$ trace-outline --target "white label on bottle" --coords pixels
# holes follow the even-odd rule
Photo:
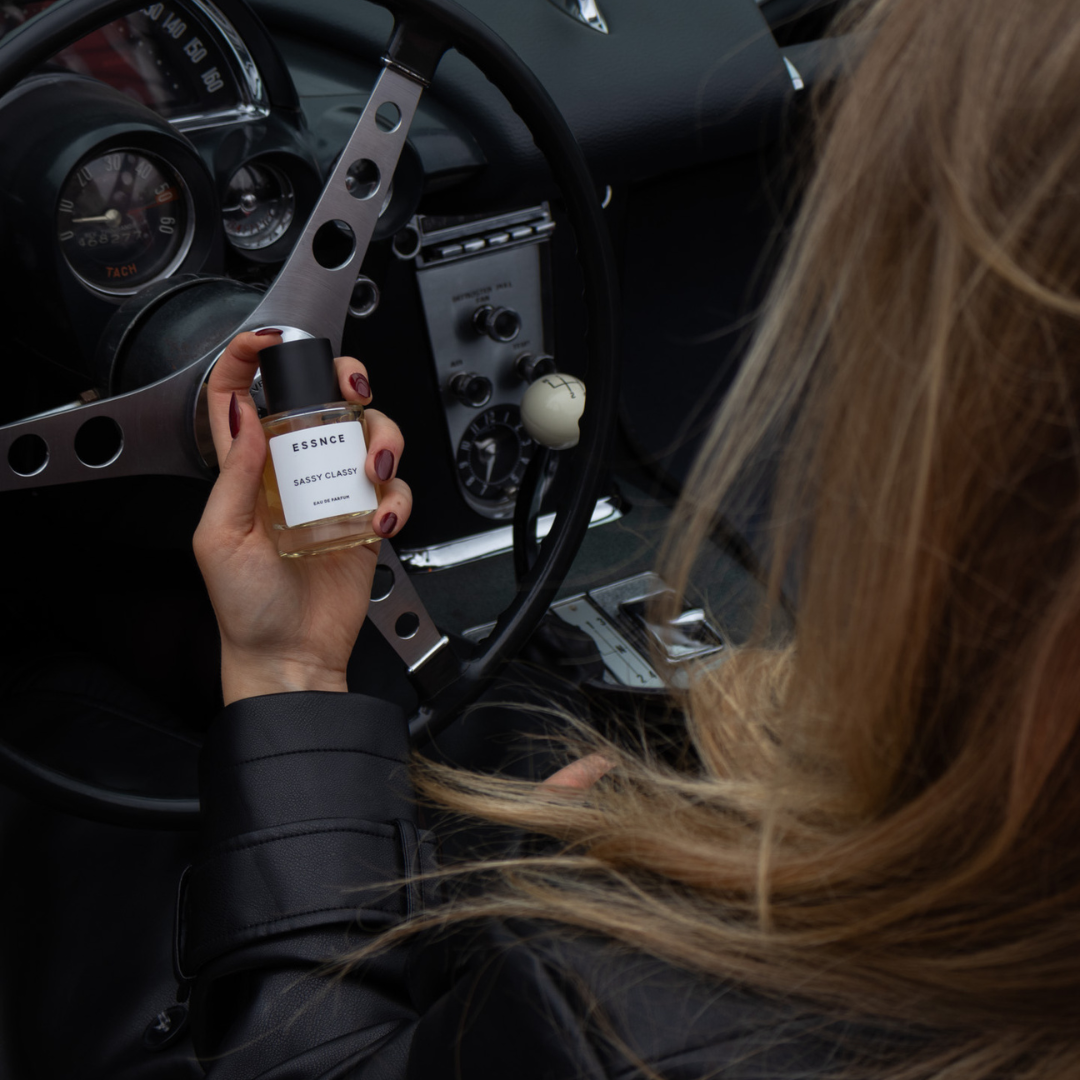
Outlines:
[[[273,436],[268,442],[278,483],[286,526],[293,527],[344,514],[372,511],[378,506],[378,496],[364,472],[367,449],[361,425],[357,423],[340,423]]]

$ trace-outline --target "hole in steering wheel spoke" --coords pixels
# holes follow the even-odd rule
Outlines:
[[[359,200],[366,200],[374,196],[379,189],[381,182],[381,173],[376,163],[370,159],[362,158],[352,163],[347,172],[345,182],[346,190],[355,198]]]
[[[312,254],[318,264],[325,269],[330,270],[340,269],[350,261],[355,250],[355,236],[351,227],[339,218],[324,223],[316,232],[312,242]]]
[[[392,133],[400,126],[402,115],[400,108],[394,102],[386,101],[377,108],[375,117],[377,126],[380,131],[387,133]]]
[[[418,632],[420,624],[419,618],[414,612],[406,611],[397,618],[394,629],[396,634],[400,639],[406,640],[412,638]]]
[[[79,429],[75,437],[74,444],[75,453],[81,462],[88,467],[97,468],[107,466],[118,458],[123,448],[124,439],[122,430],[115,420],[105,416],[98,416],[86,421]]]
[[[393,590],[395,582],[395,576],[392,568],[384,564],[378,564],[375,570],[371,593],[371,602],[378,602],[387,598]]]
[[[8,463],[13,472],[20,476],[29,477],[41,473],[48,463],[49,457],[48,446],[44,439],[35,434],[28,433],[14,440],[8,451]]]

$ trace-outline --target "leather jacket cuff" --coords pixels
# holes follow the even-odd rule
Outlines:
[[[188,979],[214,960],[252,943],[315,927],[359,923],[369,928],[389,925],[430,902],[418,878],[435,870],[434,841],[416,827],[416,809],[407,775],[408,740],[404,717],[396,706],[364,696],[315,692],[273,695],[239,701],[226,708],[211,729],[203,749],[200,787],[204,821],[202,854],[185,875],[178,906],[176,953],[181,974]]]
[[[402,711],[391,703],[361,695],[317,692],[302,692],[243,699],[225,708],[208,731],[200,763],[200,797],[204,818],[204,843],[211,844],[263,829],[312,819],[355,818],[376,822],[415,821],[415,806],[407,773],[409,749],[406,722]]]

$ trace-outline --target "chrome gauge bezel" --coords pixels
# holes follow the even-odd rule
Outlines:
[[[298,200],[296,186],[288,172],[278,164],[265,158],[255,158],[239,166],[232,174],[226,187],[223,201],[231,198],[230,188],[238,173],[244,169],[260,169],[266,171],[279,185],[290,201],[288,217],[278,222],[269,230],[252,243],[234,234],[225,219],[226,207],[222,206],[222,226],[227,240],[234,249],[243,255],[249,256],[253,253],[264,252],[287,235],[297,221],[298,212]]]
[[[182,5],[197,9],[200,15],[211,25],[227,48],[231,61],[232,74],[242,101],[238,105],[211,112],[174,117],[169,121],[180,130],[188,131],[227,124],[264,119],[270,115],[270,103],[263,78],[242,37],[222,11],[209,0],[181,0]]]
[[[69,172],[60,188],[61,195],[80,169],[113,153],[128,153],[152,160],[159,170],[172,175],[180,188],[186,209],[186,218],[183,235],[174,255],[159,271],[131,286],[110,287],[88,279],[71,263],[63,244],[59,241],[61,217],[60,196],[58,196],[54,219],[54,235],[65,264],[72,275],[79,283],[96,294],[111,297],[130,297],[148,286],[171,276],[181,267],[191,250],[195,234],[198,211],[182,167],[157,151],[129,143],[121,145],[109,145],[98,147],[83,156]]]
[[[525,431],[518,404],[511,402],[492,404],[478,412],[466,428],[455,450],[455,468],[461,493],[470,507],[491,518],[506,518],[513,515],[517,492],[529,463],[538,448]],[[514,457],[513,465],[497,482],[487,478],[481,478],[474,469],[472,459],[477,437],[486,431],[492,431],[496,428],[504,428],[517,443],[511,447]]]

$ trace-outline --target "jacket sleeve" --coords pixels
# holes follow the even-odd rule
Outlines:
[[[404,717],[394,705],[356,694],[298,693],[247,699],[229,706],[213,725],[203,751],[199,786],[204,820],[201,854],[185,875],[178,904],[177,956],[181,974],[192,982],[192,1034],[197,1054],[213,1080],[237,1077],[312,1078],[358,1074],[370,1079],[403,1076],[416,1015],[406,988],[406,949],[387,952],[346,977],[324,973],[324,965],[364,945],[371,937],[425,903],[423,869],[434,869],[431,839],[419,830],[407,769],[408,742]]]
[[[203,749],[199,785],[204,818],[201,852],[182,883],[177,953],[182,974],[192,979],[191,1019],[194,1047],[211,1080],[284,1080],[418,1078],[598,1076],[577,1023],[536,957],[502,924],[483,924],[452,935],[421,936],[373,958],[344,977],[325,973],[325,965],[370,941],[371,936],[433,900],[424,872],[435,869],[432,839],[417,827],[417,811],[407,773],[408,739],[403,715],[389,703],[357,695],[306,693],[249,698],[232,705],[215,721]]]

